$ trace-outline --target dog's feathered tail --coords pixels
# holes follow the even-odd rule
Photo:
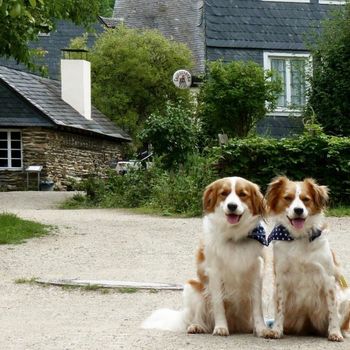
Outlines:
[[[186,317],[187,313],[186,310],[182,310],[178,311],[169,309],[159,309],[155,311],[143,322],[141,327],[145,329],[156,329],[177,332],[181,332],[186,331],[187,326],[186,321]]]
[[[346,288],[340,291],[340,299],[341,303],[340,304],[341,324],[341,329],[346,332],[350,332],[350,288]]]

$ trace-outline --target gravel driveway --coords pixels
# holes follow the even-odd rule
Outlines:
[[[54,233],[46,237],[31,240],[24,244],[0,246],[1,277],[0,282],[0,350],[54,350],[159,349],[238,349],[242,350],[269,349],[350,349],[350,338],[339,344],[329,343],[326,339],[297,337],[287,337],[279,341],[258,339],[250,335],[236,335],[225,338],[214,337],[210,335],[191,335],[140,329],[141,322],[155,309],[160,307],[181,308],[181,293],[166,291],[155,293],[148,292],[122,293],[114,291],[107,294],[96,291],[69,290],[56,287],[43,287],[35,285],[14,283],[15,279],[37,277],[54,279],[61,278],[100,279],[133,281],[182,283],[195,275],[194,255],[201,227],[201,219],[173,219],[133,214],[120,210],[61,210],[55,209],[57,204],[72,194],[51,192],[0,193],[0,210],[16,213],[22,217],[58,226]],[[350,218],[329,218],[333,231],[329,238],[338,258],[343,264],[346,276],[350,280],[350,246],[349,242]],[[271,316],[273,310],[271,300],[271,272],[269,266],[265,283],[266,315]]]

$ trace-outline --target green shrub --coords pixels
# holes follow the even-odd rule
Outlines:
[[[193,60],[192,53],[186,45],[166,38],[157,30],[133,29],[120,25],[116,28],[106,30],[98,36],[93,46],[90,50],[88,57],[91,63],[92,89],[92,97],[94,105],[119,126],[129,133],[135,143],[137,141],[136,136],[142,128],[144,122],[148,116],[156,111],[164,111],[168,101],[185,105],[190,104],[191,96],[188,89],[178,89],[173,83],[171,77],[178,68],[185,68],[190,70],[193,66]],[[86,37],[75,39],[71,42],[71,48],[86,47]]]
[[[306,177],[314,177],[320,184],[329,186],[332,202],[350,204],[350,138],[328,136],[320,132],[316,132],[312,134],[306,133],[296,138],[282,139],[271,139],[258,137],[243,139],[232,139],[228,145],[215,150],[217,166],[220,176],[243,176],[259,184],[264,189],[274,176],[285,175],[295,180],[301,180]]]
[[[103,207],[109,207],[132,208],[140,207],[153,209],[153,211],[163,214],[181,214],[189,216],[198,215],[201,213],[202,209],[201,199],[204,188],[216,178],[214,172],[212,164],[214,162],[208,157],[203,157],[196,155],[191,155],[184,164],[176,170],[165,170],[163,165],[156,160],[152,168],[148,169],[134,169],[130,170],[123,176],[119,175],[114,172],[110,173],[108,179],[103,180],[94,178],[83,182],[81,189],[88,193],[86,197],[87,201],[83,206],[96,205]],[[70,207],[75,206],[71,202]]]
[[[96,203],[100,202],[102,200],[102,196],[105,191],[105,184],[103,180],[98,178],[94,177],[91,176],[85,180],[79,185],[86,193],[86,195],[89,201]]]
[[[152,179],[156,176],[156,171],[144,169],[131,169],[123,176],[111,172],[105,183],[105,193],[103,201],[103,206],[112,207],[132,208],[145,206],[151,195]]]
[[[202,211],[201,200],[204,188],[215,179],[226,176],[239,176],[244,177],[259,184],[264,191],[268,183],[277,175],[285,175],[295,180],[301,180],[306,177],[314,177],[321,185],[326,185],[330,188],[332,204],[350,204],[350,138],[345,138],[325,135],[319,128],[311,125],[308,132],[298,137],[285,139],[272,139],[257,137],[231,140],[228,145],[215,148],[204,156],[194,155],[189,156],[184,164],[175,169],[167,170],[157,160],[151,169],[137,169],[131,170],[123,176],[111,172],[107,180],[90,180],[85,183],[89,203],[103,207],[114,207],[133,208],[137,207],[150,208],[154,212],[165,214],[180,214],[190,216],[199,215]]]
[[[344,6],[340,6],[331,18],[323,22],[323,29],[319,36],[311,47],[314,68],[310,83],[311,89],[309,99],[309,103],[317,115],[318,120],[323,126],[326,132],[333,135],[350,136],[350,1]]]
[[[202,205],[201,201],[204,188],[216,178],[211,157],[203,157],[196,155],[192,155],[183,166],[176,170],[159,172],[152,185],[152,193],[147,206],[159,210],[164,214],[170,213],[183,214],[190,216],[200,215],[202,211]]]
[[[221,61],[214,61],[209,64],[208,68],[208,72],[200,91],[199,98],[199,114],[203,120],[205,130],[208,136],[216,138],[218,133],[225,133],[232,137],[245,137],[255,126],[258,121],[264,118],[268,110],[273,110],[276,105],[278,94],[281,90],[281,83],[277,76],[272,80],[272,72],[265,72],[263,68],[254,62],[233,61],[226,64]]]
[[[185,162],[189,154],[196,152],[201,131],[200,123],[194,116],[190,108],[187,108],[170,103],[168,103],[166,109],[163,113],[159,112],[154,113],[149,116],[146,121],[143,130],[140,134],[140,139],[144,142],[151,143],[154,149],[154,153],[158,156],[162,156],[162,162],[166,168],[170,168],[176,166]]]

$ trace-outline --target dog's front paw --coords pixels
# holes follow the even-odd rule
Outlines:
[[[263,328],[265,329],[257,330],[256,329],[255,335],[258,337],[269,339],[276,339],[281,337],[277,337],[276,334],[277,332],[269,328]]]
[[[213,335],[218,336],[229,336],[229,332],[227,328],[228,327],[215,327],[214,332],[213,330]]]
[[[187,331],[188,334],[198,334],[205,333],[205,330],[201,325],[197,324],[190,324],[192,325],[188,326]]]
[[[276,329],[266,329],[266,331],[263,337],[267,339],[279,339],[283,337],[283,331]]]
[[[339,332],[331,332],[330,334],[329,332],[328,339],[330,341],[339,342],[343,342],[344,340],[344,339],[341,333]]]

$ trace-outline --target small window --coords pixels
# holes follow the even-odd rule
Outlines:
[[[307,85],[307,77],[310,71],[311,66],[310,63],[310,54],[290,54],[268,53],[264,53],[264,68],[269,70],[271,69],[282,82],[282,92],[278,95],[277,108],[276,112],[287,112],[300,111],[305,105],[307,101],[306,99]]]
[[[340,5],[342,5],[346,3],[346,1],[342,0],[319,0],[319,3],[322,4]]]
[[[283,2],[298,3],[310,3],[310,0],[261,0],[263,1],[278,2]]]
[[[40,37],[46,37],[50,36],[50,32],[45,33],[47,32],[39,32],[38,35]]]
[[[18,169],[22,168],[22,148],[21,133],[18,131],[14,131],[8,130],[10,131],[0,131],[0,168],[13,169]]]

